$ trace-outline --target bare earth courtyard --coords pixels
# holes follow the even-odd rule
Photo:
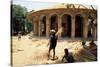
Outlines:
[[[17,36],[12,36],[12,62],[13,66],[20,66],[27,65],[42,64],[53,64],[62,63],[61,61],[64,54],[64,49],[67,48],[68,48],[70,52],[73,56],[75,60],[75,62],[80,62],[93,61],[97,58],[86,49],[83,48],[81,41],[77,40],[79,41],[70,41],[65,39],[59,40],[58,39],[56,50],[56,57],[59,58],[53,61],[54,60],[47,60],[48,54],[48,50],[49,46],[47,46],[48,42],[48,39],[46,38],[41,38],[43,37],[40,38],[34,37],[31,39],[30,40],[28,35],[24,36],[22,36],[21,41],[20,39],[19,41]],[[86,43],[87,47],[90,41],[87,41]],[[52,54],[52,51],[51,52]]]

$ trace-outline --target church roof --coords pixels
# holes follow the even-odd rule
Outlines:
[[[91,9],[96,10],[96,6],[92,5],[87,5],[75,4],[71,4],[62,3],[54,5],[51,7],[49,7],[49,9],[53,9],[64,8],[70,8],[83,9]]]
[[[73,4],[63,3],[60,3],[53,5],[46,8],[38,9],[40,10],[36,10],[32,11],[34,10],[30,11],[31,13],[42,10],[49,9],[55,9],[64,8],[68,8],[81,9],[86,9],[97,10],[97,7],[94,5],[87,5],[77,4]]]

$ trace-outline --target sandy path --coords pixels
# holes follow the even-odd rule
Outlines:
[[[76,61],[80,62],[78,61],[91,61],[95,59],[96,58],[92,55],[91,54],[87,55],[87,51],[84,50],[82,46],[80,41],[74,41],[74,42],[63,40],[59,40],[56,48],[56,55],[58,58],[58,59],[54,61],[50,60],[47,60],[47,56],[48,48],[47,46],[48,40],[49,39],[39,38],[28,39],[28,36],[23,36],[21,40],[19,42],[17,38],[18,37],[12,37],[12,43],[13,51],[12,53],[13,57],[12,55],[13,65],[16,66],[27,65],[42,64],[47,64],[58,63],[62,63],[60,62],[64,53],[64,48],[68,48],[69,50],[73,55],[76,60]],[[83,56],[81,59],[81,55],[82,57],[84,53],[82,54],[80,53],[84,52],[85,52],[84,58]],[[87,56],[91,57],[87,59]],[[88,41],[87,43],[89,43]]]

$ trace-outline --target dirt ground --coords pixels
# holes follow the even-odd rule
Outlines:
[[[28,35],[26,36],[22,36],[20,41],[19,39],[18,41],[18,37],[17,36],[13,36],[12,39],[12,53],[11,51],[12,55],[12,65],[15,66],[22,67],[24,65],[28,65],[43,64],[55,64],[62,63],[61,60],[64,54],[64,49],[67,48],[68,48],[70,52],[73,56],[75,60],[75,62],[82,62],[93,61],[97,58],[95,56],[91,54],[88,50],[84,49],[82,45],[81,44],[82,41],[72,41],[64,39],[60,40],[58,40],[56,50],[56,57],[59,58],[53,61],[54,60],[47,60],[48,50],[49,47],[47,46],[48,42],[48,38],[40,38],[34,37],[31,39],[30,40]],[[89,45],[87,44],[91,41],[87,41],[86,44],[87,47]],[[52,56],[52,52],[51,50],[51,54]]]

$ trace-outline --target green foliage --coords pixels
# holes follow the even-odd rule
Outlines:
[[[32,31],[32,23],[29,21],[28,21],[26,17],[28,13],[27,8],[23,7],[19,5],[12,4],[11,7],[12,14],[11,15],[12,21],[11,19],[11,24],[12,28],[11,26],[12,30],[12,36],[14,34],[18,34],[19,31],[21,31],[23,35],[24,34],[28,32]]]

